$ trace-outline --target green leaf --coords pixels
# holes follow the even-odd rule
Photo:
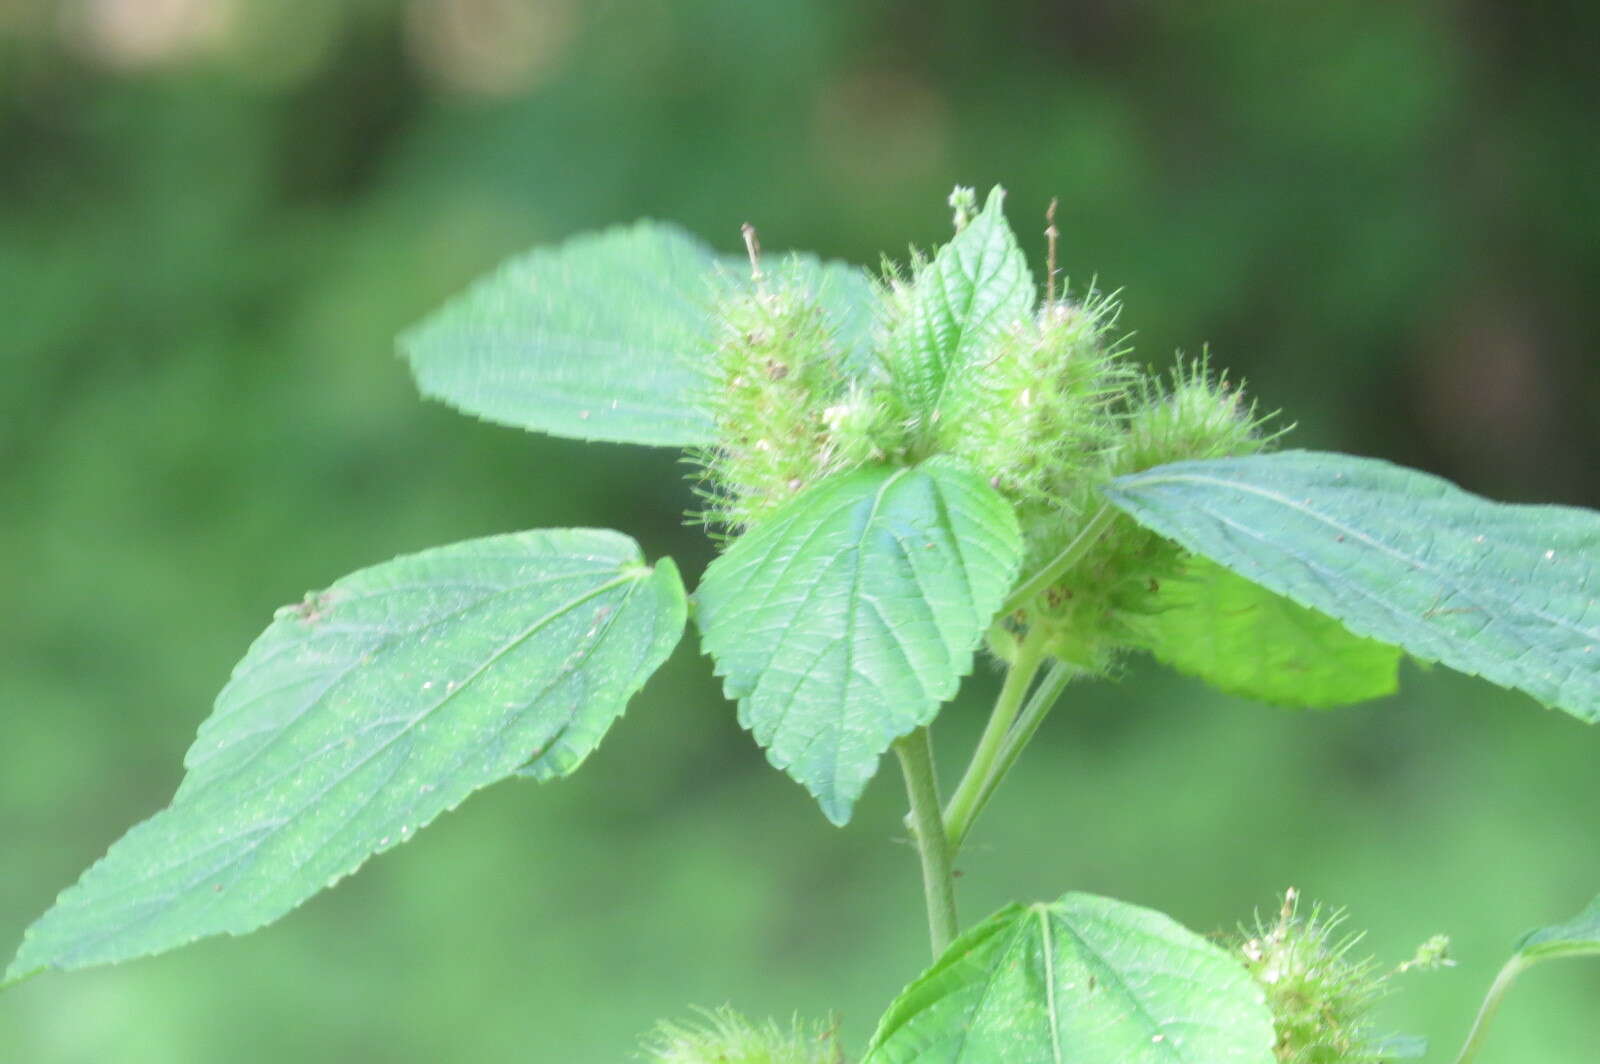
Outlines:
[[[906,989],[881,1020],[863,1064],[1014,1064],[1025,1061],[1075,1064],[1273,1064],[1274,1029],[1264,995],[1242,966],[1223,950],[1155,911],[1087,894],[1069,893],[1054,903],[1007,907],[957,940],[929,970]]]
[[[556,247],[536,249],[510,261],[402,336],[399,342],[423,394],[488,421],[578,439],[669,446],[708,445],[715,438],[704,394],[714,345],[712,314],[717,295],[729,284],[749,283],[745,260],[714,255],[703,243],[672,225],[642,221],[633,226],[576,237]],[[863,270],[798,254],[779,266],[780,273],[812,291],[835,322],[843,349],[855,353],[868,348],[875,295]]]
[[[1584,910],[1571,920],[1538,929],[1525,935],[1516,945],[1516,955],[1529,962],[1565,956],[1600,955],[1600,897],[1596,897]]]
[[[1511,958],[1504,964],[1487,992],[1467,1039],[1457,1059],[1461,1063],[1475,1059],[1486,1039],[1486,1034],[1506,995],[1523,972],[1545,960],[1600,955],[1600,896],[1573,919],[1529,932],[1520,939]]]
[[[1279,594],[1336,618],[1357,634],[1400,646],[1409,653],[1520,690],[1591,723],[1600,715],[1600,514],[1573,507],[1499,504],[1468,493],[1442,479],[1377,460],[1325,453],[1292,451],[1251,457],[1175,463],[1116,479],[1106,490],[1111,500],[1145,526]]]
[[[949,459],[937,458],[913,468],[872,468],[834,477],[803,493],[739,539],[708,568],[696,596],[698,622],[729,697],[739,700],[739,717],[778,768],[785,770],[813,794],[830,820],[842,825],[893,740],[930,721],[972,666],[973,652],[1012,583],[1022,552],[1020,535],[1009,505],[982,479]]]
[[[572,438],[658,445],[704,445],[712,440],[712,423],[700,396],[707,383],[704,370],[712,349],[711,313],[718,270],[715,256],[702,243],[674,226],[643,221],[633,226],[576,237],[554,248],[539,248],[512,260],[402,336],[399,342],[423,394],[491,422]]]
[[[649,569],[632,539],[609,531],[565,530],[496,536],[430,550],[356,572],[278,614],[237,667],[186,757],[187,775],[169,807],[131,830],[30,928],[6,978],[17,979],[47,968],[69,969],[156,953],[212,934],[251,932],[410,836],[474,791],[527,765],[544,778],[566,775],[578,766],[681,637],[686,607],[681,581],[669,559]]]
[[[1357,636],[1330,616],[1298,605],[1203,558],[1190,558],[1181,578],[1162,582],[1155,614],[1140,623],[1140,644],[1162,662],[1231,694],[1294,707],[1323,707],[1353,703],[1390,694],[1396,690],[1401,652],[1392,645]]]
[[[1036,296],[1032,275],[1003,214],[1004,190],[996,186],[989,195],[985,207],[915,276],[904,315],[891,329],[885,354],[891,375],[909,411],[932,418],[940,409],[948,388],[970,367],[980,364],[994,335],[1031,312]]]

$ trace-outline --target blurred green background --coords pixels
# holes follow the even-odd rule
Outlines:
[[[1496,496],[1600,505],[1596,283],[1600,281],[1600,142],[1594,124],[1600,8],[1465,0],[1317,4],[719,0],[0,0],[0,940],[7,946],[118,834],[165,803],[212,695],[273,608],[358,566],[433,544],[511,529],[578,524],[622,527],[697,575],[709,550],[677,521],[690,498],[674,454],[546,440],[480,424],[415,400],[390,338],[508,252],[641,215],[678,220],[729,251],[750,220],[768,248],[803,247],[865,263],[945,236],[950,185],[1006,183],[1013,222],[1037,259],[1044,204],[1059,195],[1066,272],[1127,291],[1124,323],[1153,362],[1201,346],[1301,424],[1295,442],[1407,461]],[[727,1001],[753,1014],[838,1013],[853,1050],[926,956],[916,862],[899,838],[899,782],[885,772],[844,831],[829,827],[797,786],[766,768],[689,641],[572,781],[496,786],[271,929],[116,968],[40,978],[0,996],[0,1061],[45,1064],[250,1061],[622,1061],[654,1018]],[[1459,968],[1404,980],[1386,1014],[1449,1059],[1488,980],[1521,930],[1575,912],[1600,886],[1593,820],[1600,734],[1479,681],[1408,667],[1401,697],[1311,716],[1244,704],[1135,663],[1121,683],[1075,689],[981,824],[960,885],[969,921],[1005,902],[1085,888],[1161,908],[1200,931],[1228,929],[1287,885],[1349,908],[1372,953],[1394,963],[1436,930],[1454,935]],[[1600,965],[1566,961],[1532,973],[1510,1000],[1485,1062],[1592,1062]],[[940,719],[947,753],[972,736],[993,675]]]

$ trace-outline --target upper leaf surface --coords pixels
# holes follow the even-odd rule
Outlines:
[[[1280,705],[1316,708],[1353,703],[1395,692],[1401,651],[1392,645],[1355,635],[1329,615],[1303,607],[1203,558],[1191,558],[1181,578],[1162,582],[1157,613],[1141,625],[1141,644],[1163,662],[1227,692]]]
[[[712,439],[712,423],[700,396],[706,385],[703,369],[711,351],[711,310],[717,259],[707,247],[675,226],[645,222],[578,237],[552,248],[539,248],[512,260],[402,336],[399,342],[423,394],[489,421],[579,439],[662,445],[704,444]]]
[[[766,749],[770,761],[808,788],[833,823],[845,823],[885,749],[898,737],[931,720],[971,667],[973,652],[1013,581],[1021,554],[1021,539],[1010,507],[984,480],[950,460],[936,458],[913,468],[871,468],[831,478],[797,498],[739,539],[708,568],[696,596],[698,622],[729,697],[738,699],[740,720]]]
[[[911,411],[930,417],[940,410],[947,388],[983,357],[990,341],[1001,329],[1030,313],[1036,297],[1032,275],[1003,214],[1004,189],[994,188],[984,207],[916,276],[904,317],[895,324],[885,352],[891,375]]]
[[[239,664],[185,758],[187,775],[169,807],[129,831],[28,932],[7,978],[133,958],[218,933],[245,933],[271,921],[360,866],[369,856],[398,844],[472,792],[527,765],[543,778],[566,775],[584,759],[681,637],[686,605],[681,582],[670,560],[648,569],[633,541],[612,531],[568,530],[496,536],[427,551],[356,572],[278,614]]]
[[[702,242],[670,224],[645,222],[578,237],[552,248],[539,248],[512,260],[401,337],[400,344],[423,394],[489,421],[571,438],[669,446],[706,445],[714,440],[712,419],[706,408],[707,371],[713,350],[712,314],[718,291],[749,276],[743,260],[716,257]],[[799,254],[779,267],[794,282],[812,291],[836,324],[841,344],[852,353],[866,346],[871,326],[872,286],[860,269]]]
[[[1111,500],[1143,524],[1274,592],[1336,618],[1358,634],[1400,646],[1408,652],[1531,694],[1588,722],[1600,717],[1600,514],[1572,507],[1500,504],[1468,493],[1439,478],[1376,460],[1336,454],[1291,451],[1250,457],[1176,463],[1116,479],[1106,490]]]
[[[956,941],[930,969],[904,991],[882,1019],[863,1064],[1012,1064],[1019,1061],[1081,1064],[1273,1064],[1274,1030],[1262,991],[1233,957],[1158,912],[1091,895],[1070,893],[1053,903],[1007,907]]]
[[[1516,951],[1518,955],[1531,961],[1571,955],[1590,955],[1600,953],[1600,897],[1596,897],[1582,912],[1570,920],[1538,929],[1525,935],[1519,942]]]

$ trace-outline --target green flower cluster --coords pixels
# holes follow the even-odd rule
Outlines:
[[[795,1019],[785,1028],[770,1020],[758,1025],[725,1006],[703,1012],[700,1023],[685,1025],[669,1021],[661,1023],[645,1041],[643,1047],[646,1058],[652,1064],[844,1064],[834,1023],[806,1025]]]
[[[1256,921],[1255,928],[1242,932],[1235,951],[1265,993],[1276,1027],[1275,1057],[1282,1064],[1382,1064],[1415,1055],[1416,1049],[1401,1050],[1395,1047],[1411,1040],[1380,1037],[1371,1022],[1375,1005],[1388,993],[1388,981],[1393,974],[1450,966],[1447,937],[1437,935],[1420,946],[1415,957],[1387,972],[1373,960],[1352,955],[1363,935],[1341,933],[1344,915],[1341,910],[1324,913],[1320,905],[1312,905],[1308,913],[1300,913],[1298,892],[1290,888],[1273,922]]]
[[[986,478],[1014,507],[1027,543],[1023,577],[1043,570],[1075,543],[1074,561],[996,629],[990,645],[1004,655],[1018,632],[1043,624],[1051,631],[1051,655],[1089,671],[1104,671],[1119,648],[1137,643],[1137,617],[1160,608],[1160,583],[1180,571],[1179,549],[1124,517],[1113,520],[1085,544],[1078,540],[1103,509],[1100,488],[1113,477],[1171,461],[1254,453],[1272,441],[1254,407],[1201,357],[1158,376],[1133,360],[1117,329],[1120,306],[1115,295],[1090,290],[1076,297],[1055,291],[1053,235],[1050,253],[1052,278],[1042,298],[1002,211],[1004,192],[996,188],[980,211],[970,188],[951,196],[956,232],[949,244],[900,268],[889,263],[878,286],[873,358],[852,366],[820,301],[783,269],[766,276],[754,254],[752,284],[729,287],[719,302],[713,409],[720,442],[698,454],[705,522],[734,533],[759,522],[811,485],[834,473],[872,463],[911,465],[938,454],[955,456]]]

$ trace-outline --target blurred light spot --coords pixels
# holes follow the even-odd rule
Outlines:
[[[14,35],[18,37],[33,37],[48,23],[46,7],[35,0],[0,0],[0,37]]]
[[[1421,414],[1427,430],[1437,443],[1466,460],[1504,472],[1525,464],[1539,448],[1551,415],[1551,380],[1539,354],[1541,343],[1524,309],[1505,298],[1478,299],[1456,316],[1425,349],[1421,370]]]
[[[424,71],[447,89],[487,95],[509,95],[527,90],[551,75],[568,49],[577,28],[578,12],[574,0],[412,0],[407,13],[407,37],[412,57]]]
[[[102,65],[124,69],[142,69],[170,63],[210,51],[226,34],[235,15],[235,0],[79,0],[63,9],[63,30],[71,43]]]
[[[945,102],[930,85],[907,72],[886,68],[866,69],[853,73],[827,87],[819,98],[814,121],[814,143],[821,160],[848,178],[864,183],[897,183],[910,178],[929,175],[942,169],[948,140],[949,114]]]
[[[327,65],[346,20],[348,5],[330,0],[256,0],[243,5],[222,47],[226,63],[244,80],[271,88],[288,88],[303,83]]]

